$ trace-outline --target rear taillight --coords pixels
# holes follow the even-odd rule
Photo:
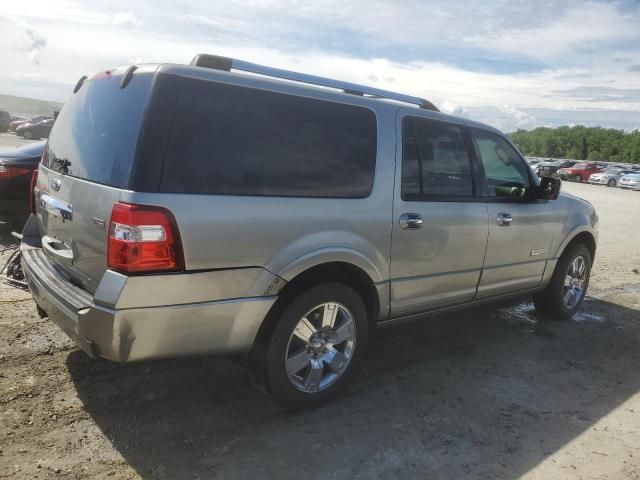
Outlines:
[[[173,271],[183,269],[182,254],[179,233],[174,217],[169,210],[160,207],[123,203],[119,202],[113,206],[109,226],[107,255],[109,268],[116,270],[130,273],[143,272]]]
[[[34,170],[31,168],[18,167],[8,166],[4,166],[0,165],[0,179],[7,179],[21,176],[30,174]]]
[[[37,169],[32,172],[32,174],[30,183],[29,198],[30,210],[32,214],[36,214],[36,201],[35,188],[37,184],[38,174],[39,170]]]

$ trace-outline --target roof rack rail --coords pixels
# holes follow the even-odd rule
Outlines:
[[[226,71],[236,70],[304,83],[337,89],[349,94],[379,98],[389,99],[405,103],[417,105],[423,109],[439,112],[438,108],[431,102],[425,99],[375,88],[292,71],[269,67],[231,58],[208,54],[198,54],[191,61],[189,65]]]

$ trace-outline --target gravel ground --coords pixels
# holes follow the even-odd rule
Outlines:
[[[12,133],[4,132],[6,133],[0,133],[0,150],[9,150],[16,147],[32,142],[34,140],[27,140]]]
[[[570,322],[550,322],[535,316],[530,303],[514,303],[471,311],[375,332],[364,370],[342,398],[324,408],[297,414],[285,413],[250,385],[238,358],[189,359],[122,365],[90,360],[48,321],[39,319],[27,292],[0,285],[0,478],[27,478],[226,479],[233,478],[296,479],[459,478],[500,479],[640,479],[640,222],[640,193],[581,184],[564,184],[563,189],[594,202],[601,218],[600,245],[593,273],[590,294],[580,314]]]

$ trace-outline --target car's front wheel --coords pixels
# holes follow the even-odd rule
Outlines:
[[[616,181],[615,179],[611,179],[607,182],[607,186],[610,187],[615,187],[616,185]]]
[[[33,135],[31,131],[28,131],[24,132],[24,138],[27,139],[32,139],[33,137]]]
[[[575,175],[574,180],[574,181],[578,182],[582,182],[582,177],[580,175]]]
[[[589,283],[592,259],[589,249],[583,244],[578,244],[564,253],[558,261],[551,280],[545,290],[534,296],[534,304],[538,313],[560,320],[568,319],[578,311],[584,299]]]
[[[350,379],[366,347],[368,335],[367,311],[360,295],[348,285],[330,282],[317,285],[305,291],[288,302],[280,312],[280,317],[266,346],[265,365],[266,388],[275,399],[288,408],[296,409],[313,407],[326,402],[336,395]]]

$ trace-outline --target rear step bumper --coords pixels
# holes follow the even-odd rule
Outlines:
[[[95,353],[90,341],[80,334],[79,323],[79,316],[89,308],[92,302],[91,295],[87,292],[75,286],[69,282],[51,265],[41,249],[35,248],[26,248],[22,246],[22,268],[30,290],[37,304],[47,312],[49,319],[55,323],[83,350],[95,358]]]
[[[50,318],[81,348],[90,355],[120,362],[191,355],[248,351],[252,346],[260,326],[277,297],[277,293],[285,282],[263,269],[253,268],[167,275],[129,277],[107,270],[95,295],[73,284],[56,268],[37,244],[37,238],[25,236],[21,245],[23,270],[30,289],[37,304],[45,310]],[[232,291],[242,294],[233,298]],[[176,302],[180,297],[189,302]]]

